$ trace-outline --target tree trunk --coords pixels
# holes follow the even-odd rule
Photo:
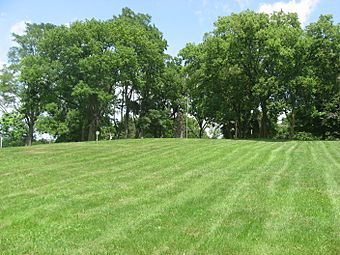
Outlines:
[[[261,137],[266,138],[268,137],[268,110],[266,104],[267,103],[261,103],[262,116],[261,121]]]
[[[97,132],[100,125],[100,121],[99,117],[100,113],[96,112],[97,110],[95,106],[93,110],[95,113],[93,115],[92,120],[90,122],[89,126],[88,141],[92,141],[96,140],[96,130]]]
[[[296,115],[294,107],[292,110],[291,117],[289,123],[289,138],[292,139],[294,138],[295,134],[295,124],[296,120],[295,119]]]
[[[234,138],[237,139],[238,139],[238,120],[236,120],[235,123],[235,134]]]
[[[128,85],[125,85],[125,89],[124,87],[125,93],[124,92],[125,96],[125,104],[126,108],[125,117],[124,126],[125,134],[125,138],[128,138],[129,132],[129,113],[130,109],[129,108],[129,104],[128,99],[129,101],[128,94]]]
[[[224,139],[233,138],[232,135],[231,131],[230,130],[231,126],[230,128],[230,124],[223,124],[221,128],[221,129],[223,136]]]
[[[120,139],[122,134],[124,122],[124,112],[125,100],[124,89],[122,89],[121,103],[120,108],[120,120],[119,127],[117,124],[118,129],[117,138]]]
[[[26,146],[32,146],[33,137],[34,133],[34,125],[35,123],[31,121],[31,122],[28,123],[28,131],[26,139]]]
[[[88,137],[88,141],[94,141],[95,139],[96,126],[94,122],[96,121],[91,121],[89,125]]]
[[[86,120],[83,121],[82,130],[81,137],[81,141],[85,141],[85,137],[86,127]]]
[[[204,124],[204,120],[200,120],[202,121],[198,121],[198,123],[200,130],[199,135],[198,133],[199,138],[202,138],[203,136],[203,134],[207,125],[206,124],[205,122]]]
[[[88,114],[87,112],[89,126],[88,127],[88,134],[87,140],[90,141],[94,141],[96,138],[96,132],[99,126],[99,121],[100,111],[98,105],[98,101],[96,96],[91,96],[90,98],[90,102],[88,108]]]
[[[204,129],[202,128],[200,128],[199,135],[200,140],[202,138]]]
[[[180,112],[178,112],[176,117],[175,130],[175,137],[178,138],[184,138],[184,133],[185,129],[184,122],[183,114]]]

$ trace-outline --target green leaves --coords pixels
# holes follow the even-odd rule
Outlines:
[[[252,134],[256,136],[268,137],[274,134],[278,116],[284,112],[288,115],[291,133],[293,137],[295,127],[305,129],[311,126],[311,117],[307,117],[313,108],[325,109],[316,106],[339,92],[339,87],[334,86],[338,75],[339,53],[339,26],[333,26],[331,16],[322,16],[318,22],[307,27],[307,33],[301,28],[296,14],[286,14],[281,11],[270,15],[247,11],[219,18],[212,33],[206,34],[202,43],[197,45],[188,44],[181,52],[185,69],[191,102],[192,115],[209,117],[211,121],[224,125],[225,137],[231,136],[228,130],[236,131],[235,136],[248,137]],[[320,122],[316,128],[322,127]],[[302,122],[295,120],[300,117]],[[321,62],[323,67],[319,68]]]
[[[27,144],[31,143],[36,129],[52,134],[59,141],[76,141],[95,140],[95,131],[103,129],[107,138],[112,131],[117,138],[145,137],[183,137],[184,120],[189,114],[197,137],[204,137],[204,130],[209,125],[221,126],[225,138],[271,137],[275,135],[278,116],[286,113],[291,138],[297,132],[307,132],[322,138],[337,137],[340,86],[339,79],[340,39],[339,24],[334,24],[331,16],[325,15],[302,30],[296,14],[286,14],[281,11],[270,15],[247,11],[219,18],[214,25],[214,31],[205,34],[202,43],[196,44],[189,43],[180,51],[178,59],[165,54],[167,43],[162,34],[152,22],[149,15],[137,13],[125,7],[121,14],[108,20],[88,20],[72,22],[69,26],[46,24],[27,24],[26,31],[23,35],[13,35],[17,44],[9,53],[10,65],[2,70],[0,77],[0,107],[3,112],[10,107],[17,109],[24,122],[27,135]]]
[[[14,111],[10,113],[4,113],[0,119],[0,133],[3,137],[4,141],[4,146],[16,146],[23,145],[26,134],[26,130],[23,121],[24,116],[17,112]]]

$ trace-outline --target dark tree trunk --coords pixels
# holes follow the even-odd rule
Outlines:
[[[206,127],[206,123],[204,123],[204,120],[200,120],[199,122],[198,120],[199,128],[199,136],[200,140],[202,138]]]
[[[125,89],[122,89],[122,95],[120,109],[120,120],[117,136],[118,139],[120,139],[122,134],[124,122],[124,113],[125,99],[125,95],[124,93]]]
[[[289,123],[289,138],[292,139],[293,139],[295,135],[295,131],[296,115],[295,110],[293,107]]]
[[[125,97],[125,104],[126,108],[124,124],[125,136],[125,138],[128,138],[129,136],[129,116],[130,112],[129,101],[128,89],[128,85],[125,85],[124,91]]]
[[[232,138],[232,134],[230,130],[231,126],[230,128],[230,124],[223,124],[221,128],[222,134],[223,134],[223,138],[226,139]]]
[[[85,139],[86,133],[85,135],[86,131],[86,122],[84,119],[82,127],[81,140],[81,141],[85,141]]]
[[[268,116],[268,111],[266,103],[261,103],[262,112],[261,125],[261,137],[266,138],[268,137],[268,121],[269,123]]]
[[[201,139],[203,135],[204,129],[200,127],[199,136],[200,140]]]
[[[96,131],[97,131],[99,126],[99,122],[100,110],[97,97],[95,96],[91,96],[90,101],[88,108],[87,118],[88,128],[87,140],[90,141],[94,141],[96,138]]]
[[[31,146],[32,144],[34,132],[34,124],[36,124],[32,121],[28,123],[28,131],[26,141],[26,146]]]
[[[235,122],[235,133],[234,138],[237,139],[238,139],[239,131],[239,122],[237,119]]]
[[[27,134],[25,144],[27,146],[31,146],[33,141],[34,134],[34,130],[36,118],[34,114],[30,114],[25,116],[25,120],[27,127]]]
[[[95,122],[94,120],[90,122],[89,126],[88,137],[88,141],[93,141],[95,140],[95,136],[96,128]]]
[[[97,114],[95,114],[92,121],[90,122],[89,126],[89,130],[88,139],[89,141],[93,141],[96,140],[96,131],[99,131],[100,123],[99,115]]]
[[[183,114],[180,112],[178,112],[176,117],[175,130],[175,137],[178,138],[184,138],[185,128]]]

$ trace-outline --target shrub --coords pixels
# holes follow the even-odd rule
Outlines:
[[[297,132],[294,136],[294,140],[305,141],[320,140],[320,138],[316,136],[315,137],[312,133],[306,132]]]

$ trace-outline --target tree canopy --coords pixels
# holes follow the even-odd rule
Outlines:
[[[31,145],[37,134],[48,133],[57,141],[94,141],[96,131],[100,131],[101,138],[184,137],[187,131],[189,137],[206,137],[206,128],[220,129],[225,138],[296,138],[302,133],[319,139],[340,139],[340,25],[334,23],[331,15],[321,15],[319,20],[302,29],[296,14],[279,12],[270,15],[248,11],[221,17],[215,22],[213,31],[207,33],[200,44],[187,43],[177,57],[166,54],[167,42],[159,29],[153,24],[149,15],[137,13],[125,7],[119,15],[103,21],[94,19],[74,22],[68,26],[48,24],[27,24],[24,35],[14,35],[15,46],[9,51],[9,63],[0,73],[0,109],[3,113],[0,123],[0,132],[15,144]],[[284,117],[282,124],[277,120]]]

